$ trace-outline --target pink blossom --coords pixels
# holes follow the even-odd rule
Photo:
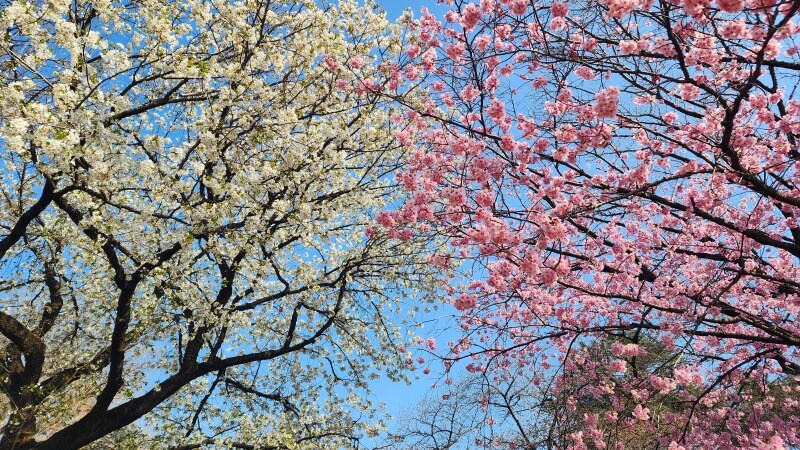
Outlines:
[[[684,0],[680,3],[686,11],[691,15],[697,15],[702,13],[710,4],[710,0]]]
[[[594,51],[598,44],[598,41],[594,38],[591,38],[584,40],[582,44],[581,45],[581,49],[590,52]]]
[[[373,79],[368,79],[366,80],[359,81],[356,90],[357,95],[363,95],[369,92],[377,92],[381,91],[383,87],[379,83]]]
[[[411,134],[409,131],[405,130],[399,130],[395,132],[395,136],[401,144],[402,144],[409,147],[413,146],[413,142],[411,139]]]
[[[619,359],[615,359],[608,364],[608,368],[613,372],[620,372],[625,373],[627,370],[627,365],[625,361]]]
[[[606,0],[606,4],[608,8],[607,16],[611,18],[615,18],[619,19],[637,9],[640,5],[639,1],[635,0]]]
[[[437,346],[436,341],[433,337],[429,337],[425,342],[426,342],[426,347],[427,349],[432,351],[436,350]]]
[[[660,393],[665,394],[675,389],[677,385],[676,381],[654,375],[650,375],[650,382],[654,389]]]
[[[437,51],[435,48],[431,47],[424,52],[421,56],[425,70],[430,72],[434,70],[436,58],[437,58]]]
[[[700,94],[700,89],[693,84],[687,83],[683,83],[680,88],[680,95],[683,100],[690,101],[694,100],[698,98]]]
[[[458,64],[461,64],[463,61],[465,49],[465,44],[459,41],[453,43],[446,48],[445,52],[449,58]]]
[[[740,11],[744,8],[745,4],[745,0],[716,0],[717,7],[723,11],[730,13],[735,13]]]
[[[690,371],[685,368],[677,368],[673,371],[673,375],[676,381],[681,384],[687,386],[692,384],[694,377]]]
[[[636,41],[624,40],[619,42],[620,51],[624,54],[628,55],[629,54],[633,54],[638,53],[639,49],[638,45]]]
[[[489,105],[486,109],[487,114],[496,122],[500,122],[506,117],[505,106],[501,100],[497,98],[492,98]]]
[[[550,20],[549,24],[549,28],[552,30],[564,30],[567,28],[567,24],[564,18],[560,17],[555,17]]]
[[[394,218],[392,213],[383,211],[377,215],[376,221],[386,229],[391,229],[395,227],[396,222]]]
[[[410,64],[406,66],[406,68],[404,72],[405,78],[410,81],[414,81],[420,78],[420,72],[418,67]]]
[[[443,93],[440,98],[441,98],[442,103],[446,106],[450,107],[454,107],[456,105],[455,101],[450,93]]]
[[[481,51],[486,51],[490,47],[493,40],[492,36],[486,34],[482,34],[474,40],[474,44],[477,49]]]
[[[359,56],[355,56],[349,60],[349,67],[355,70],[360,70],[365,64],[365,62],[363,58]]]
[[[512,30],[511,26],[507,24],[501,24],[495,26],[494,31],[498,38],[502,39],[500,40],[508,39]]]
[[[460,93],[460,97],[466,102],[471,102],[477,99],[480,94],[480,90],[479,90],[473,85],[469,85],[462,89]]]
[[[632,343],[628,344],[623,344],[615,340],[611,347],[611,351],[613,355],[618,356],[635,356],[645,354],[646,350],[640,346]]]
[[[789,448],[786,444],[784,440],[778,435],[773,435],[768,442],[759,442],[756,446],[757,450],[786,450]]]
[[[526,12],[529,5],[529,0],[511,0],[510,9],[513,14],[522,15]]]
[[[332,56],[328,55],[323,55],[323,60],[328,70],[332,72],[336,72],[338,70],[339,66],[338,62]]]
[[[756,41],[763,41],[767,34],[767,30],[762,26],[753,26],[748,28],[748,36],[751,40]]]
[[[568,3],[558,2],[560,1],[554,1],[550,6],[550,12],[553,17],[561,17],[563,18],[567,16],[569,9]]]
[[[505,134],[501,139],[500,145],[501,149],[505,150],[506,151],[511,151],[515,149],[516,147],[516,143],[512,135],[508,134]]]
[[[480,20],[483,14],[480,10],[478,6],[472,3],[468,3],[462,10],[460,23],[464,27],[465,31],[470,31],[476,27]]]
[[[544,269],[541,274],[541,278],[543,283],[548,286],[554,286],[558,279],[557,273],[553,270],[549,269]]]
[[[585,80],[591,80],[597,77],[597,73],[591,69],[584,66],[580,66],[574,71],[577,76]]]
[[[775,59],[779,57],[781,53],[781,44],[778,40],[770,40],[764,48],[764,54],[767,59]]]
[[[476,202],[481,206],[486,207],[490,206],[494,204],[494,193],[490,190],[484,189],[479,192],[476,196]]]
[[[674,47],[672,41],[662,36],[660,36],[653,39],[653,50],[658,53],[666,57],[670,57],[675,56],[677,52]]]
[[[748,31],[746,23],[740,19],[725,22],[720,28],[720,32],[721,36],[727,39],[739,39],[747,37]]]
[[[617,107],[620,95],[620,90],[616,86],[612,86],[599,91],[595,96],[597,101],[594,107],[594,110],[598,117],[605,118],[614,118],[617,114]]]
[[[641,421],[646,421],[650,420],[649,412],[651,411],[647,408],[643,408],[641,404],[637,404],[635,408],[633,409],[632,414],[633,417]]]
[[[475,307],[477,303],[477,297],[472,294],[462,294],[454,300],[454,305],[457,310],[462,311],[469,309],[471,309]]]
[[[495,90],[499,85],[499,81],[498,77],[494,74],[492,74],[485,80],[484,81],[484,87],[487,92],[491,92]]]

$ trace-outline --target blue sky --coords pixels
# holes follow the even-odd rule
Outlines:
[[[414,373],[408,374],[413,381],[410,386],[403,383],[394,383],[384,378],[373,382],[370,387],[373,393],[374,401],[386,403],[386,411],[395,419],[388,422],[389,431],[396,431],[397,421],[405,412],[413,411],[416,405],[428,395],[440,395],[430,388],[437,383],[441,385],[443,380],[441,376],[442,365],[421,352],[417,352],[419,356],[425,356],[426,361],[430,361],[431,374],[427,376],[422,373],[422,369],[428,364],[421,365]],[[435,12],[442,9],[441,5],[437,5],[436,0],[375,0],[387,13],[387,19],[394,21],[409,7],[414,13],[414,17],[419,17],[420,7],[426,7]],[[436,336],[441,351],[447,340],[453,338],[453,334],[442,328],[450,328],[440,324],[417,331],[424,336],[431,332]],[[439,311],[417,316],[416,320],[433,319],[437,316],[450,316],[456,311],[448,305],[440,305]],[[380,443],[379,439],[373,443]]]
[[[379,5],[385,10],[387,11],[388,17],[391,20],[397,19],[405,9],[410,7],[415,13],[415,17],[419,16],[418,12],[421,7],[426,6],[431,10],[436,4],[436,0],[407,0],[403,1],[399,0],[376,0]]]
[[[438,376],[433,375],[441,369],[435,362],[431,366],[434,373],[429,376],[423,376],[421,369],[416,371],[410,377],[419,376],[420,378],[413,381],[410,386],[403,383],[392,383],[386,379],[376,380],[371,387],[375,400],[386,404],[387,412],[392,415],[395,420],[388,422],[390,430],[395,429],[396,421],[404,411],[410,410],[428,394],[432,385],[440,380]],[[427,7],[432,10],[436,7],[436,0],[375,0],[387,13],[387,19],[394,21],[408,8],[412,8],[415,17],[419,17],[419,11],[421,7]],[[446,304],[438,311],[442,314],[450,313]],[[444,340],[439,345],[444,346]]]

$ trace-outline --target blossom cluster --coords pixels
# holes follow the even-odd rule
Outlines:
[[[564,446],[575,448],[623,448],[644,436],[669,449],[778,448],[800,445],[800,415],[787,404],[796,404],[800,371],[800,201],[797,133],[800,128],[800,102],[792,86],[798,74],[798,2],[747,0],[653,2],[646,0],[599,0],[538,2],[449,0],[442,21],[424,9],[417,24],[419,52],[435,52],[437,60],[417,63],[430,81],[429,98],[404,116],[402,142],[415,150],[401,179],[410,199],[382,223],[392,236],[405,238],[434,229],[449,239],[453,258],[481,268],[467,285],[453,289],[452,301],[465,335],[448,349],[448,358],[469,360],[468,371],[484,371],[499,380],[547,370],[568,411],[578,411],[580,398],[590,397],[608,405],[607,415],[558,416],[579,425]],[[662,358],[664,363],[641,367],[641,361]],[[580,389],[571,380],[570,373],[581,373]],[[618,421],[624,434],[609,431]]]

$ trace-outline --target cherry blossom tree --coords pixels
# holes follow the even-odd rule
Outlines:
[[[652,428],[670,427],[665,417],[680,410],[685,403],[682,396],[682,386],[648,404],[648,414],[652,423],[638,422],[632,425],[623,418],[633,415],[638,404],[635,398],[639,391],[624,389],[644,373],[663,378],[674,376],[672,360],[679,357],[645,332],[639,338],[639,344],[647,350],[647,354],[621,359],[610,352],[614,342],[625,343],[630,339],[614,338],[610,347],[607,340],[594,340],[589,347],[573,353],[573,357],[589,357],[605,371],[609,386],[618,401],[612,403],[610,396],[596,396],[586,392],[585,385],[592,382],[579,371],[570,371],[558,378],[559,386],[555,386],[555,379],[539,366],[536,374],[528,367],[499,377],[492,371],[477,372],[457,379],[447,378],[398,421],[384,449],[490,449],[508,447],[523,449],[562,449],[570,447],[575,435],[589,428],[601,436],[608,448],[645,449],[659,448],[651,438]],[[780,404],[793,394],[784,390],[786,379],[778,379],[763,387],[746,382],[738,388],[752,399],[742,403],[741,408],[751,408],[766,390]],[[785,419],[792,414],[786,409],[774,408],[766,413],[766,417]],[[627,366],[625,372],[614,369],[621,361]],[[575,364],[568,357],[567,364]]]
[[[535,2],[526,0],[445,1],[448,10],[440,19],[425,10],[417,23],[418,33],[407,49],[421,72],[431,76],[428,99],[412,105],[396,136],[415,151],[409,168],[399,178],[411,197],[400,211],[382,213],[378,221],[398,239],[431,227],[448,238],[453,251],[437,259],[444,267],[468,263],[475,269],[472,283],[451,290],[453,306],[459,311],[463,334],[446,355],[445,368],[462,359],[468,372],[489,373],[498,380],[527,373],[532,383],[551,381],[564,393],[577,373],[585,383],[566,400],[571,409],[581,397],[611,404],[620,424],[648,439],[651,448],[783,448],[800,445],[799,377],[800,373],[800,201],[797,136],[800,131],[798,2],[783,0],[589,0]],[[587,420],[567,440],[574,449],[610,447],[596,420]],[[659,370],[653,367],[633,373],[632,359],[648,357],[645,333],[674,356]],[[613,358],[598,358],[590,348],[605,348]],[[547,381],[537,378],[538,369],[550,370]]]
[[[454,450],[459,449],[494,449],[513,442],[522,447],[527,443],[547,441],[547,432],[538,426],[553,422],[543,419],[542,413],[547,414],[547,408],[542,407],[553,403],[545,400],[542,390],[528,382],[527,377],[507,377],[498,385],[487,373],[476,373],[460,378],[430,391],[426,397],[399,417],[385,444],[380,449]],[[548,442],[557,442],[553,438]]]
[[[407,149],[397,144],[388,126],[394,107],[379,91],[399,94],[396,61],[402,30],[388,23],[372,2],[284,0],[179,1],[146,0],[38,1],[0,0],[0,146],[2,194],[0,214],[0,449],[151,448],[332,448],[351,445],[377,430],[376,410],[367,394],[368,381],[376,377],[404,378],[397,298],[425,287],[432,273],[417,242],[392,242],[369,228],[375,212],[396,196],[391,175],[404,163]]]

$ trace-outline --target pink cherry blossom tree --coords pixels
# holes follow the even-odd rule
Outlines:
[[[659,386],[669,386],[670,362],[678,356],[645,332],[639,339],[639,345],[648,350],[645,355],[620,359],[612,353],[615,341],[597,340],[580,352],[582,357],[589,356],[606,371],[617,401],[612,403],[609,396],[588,395],[584,387],[587,381],[582,372],[572,371],[559,378],[559,385],[556,390],[545,369],[533,373],[530,366],[521,372],[512,370],[499,378],[492,370],[448,379],[400,417],[393,432],[382,449],[421,450],[493,449],[510,447],[520,449],[568,449],[578,433],[591,432],[590,439],[599,434],[608,448],[643,449],[659,448],[651,438],[654,427],[657,434],[660,427],[671,427],[664,417],[682,409],[685,403],[680,389],[675,389],[643,407],[634,398],[640,391],[625,388],[641,373],[647,373]],[[774,380],[766,387],[780,404],[793,393],[783,391],[785,380]],[[739,387],[744,395],[762,396],[766,386],[747,383]],[[783,418],[791,414],[780,408],[774,408],[766,414]],[[756,401],[741,403],[740,408],[751,408]],[[628,417],[648,418],[633,422]],[[619,343],[624,344],[626,339],[619,339]]]
[[[452,289],[453,305],[459,312],[464,335],[448,349],[446,365],[465,359],[467,371],[489,373],[498,380],[546,369],[556,390],[570,386],[567,408],[581,398],[595,398],[610,405],[620,424],[648,437],[647,448],[783,448],[800,444],[800,389],[797,384],[800,373],[800,208],[798,135],[800,131],[798,2],[786,0],[578,0],[569,2],[516,0],[446,1],[449,10],[441,19],[424,10],[409,55],[430,81],[428,98],[410,106],[397,134],[402,143],[416,148],[411,165],[399,178],[410,196],[400,211],[384,213],[378,220],[394,236],[405,239],[418,230],[434,229],[449,238],[452,251],[442,264],[464,261],[480,268],[469,286]],[[609,448],[595,421],[587,419],[567,439],[573,448]],[[661,364],[626,376],[648,352],[644,334],[673,355]],[[595,358],[590,348],[606,348],[611,358]],[[567,381],[578,374],[583,379],[579,389]],[[667,398],[673,408],[654,413]]]

